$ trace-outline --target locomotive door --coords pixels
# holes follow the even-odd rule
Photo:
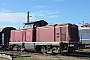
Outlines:
[[[61,39],[61,41],[66,41],[66,27],[60,27]]]

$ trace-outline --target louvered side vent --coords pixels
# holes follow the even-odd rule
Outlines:
[[[60,27],[61,35],[61,39],[62,41],[66,41],[66,27]]]

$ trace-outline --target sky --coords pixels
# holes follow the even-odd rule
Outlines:
[[[79,26],[80,24],[81,26],[80,22],[81,24],[83,20],[86,23],[90,23],[90,0],[1,0],[0,3],[0,28],[3,27],[11,26],[16,28],[19,29],[17,28],[21,28],[25,25],[22,24],[27,22],[27,14],[28,10],[30,12],[30,16],[33,16],[31,17],[30,17],[30,21],[35,21],[44,20],[48,22],[50,26],[50,24],[55,24],[70,23],[75,24]]]

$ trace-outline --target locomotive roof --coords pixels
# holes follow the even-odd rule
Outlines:
[[[78,26],[76,24],[66,23],[62,23],[64,24],[60,24],[48,25],[50,26],[59,25],[60,26],[69,25],[73,25]]]
[[[39,21],[37,21],[26,23],[24,23],[25,25],[32,24],[43,22],[44,22],[46,26],[48,23],[46,21],[42,20]]]
[[[3,27],[5,28],[0,28],[0,32],[3,32],[4,30],[8,30],[12,29],[17,30],[13,27]]]

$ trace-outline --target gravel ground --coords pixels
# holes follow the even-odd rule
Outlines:
[[[9,59],[1,57],[0,56],[0,60],[9,60]]]
[[[50,56],[52,55],[31,55],[32,58],[35,58],[41,60],[60,60],[58,59],[65,60],[87,60],[87,57],[73,57],[75,56],[71,57],[73,56],[68,56],[56,55]]]
[[[47,54],[45,55],[37,53],[32,53],[31,55],[31,53],[27,55],[31,58],[33,58],[39,60],[61,60],[59,59],[64,60],[88,60],[88,59],[87,55],[86,58],[84,55],[83,57],[84,54],[82,55],[83,54],[81,53],[76,54],[78,55],[75,55],[71,53],[71,55],[70,56],[62,55],[58,54],[60,55],[51,55]],[[83,56],[79,56],[78,54],[82,54],[81,55]]]
[[[65,55],[67,53],[65,52],[61,55],[62,54],[55,55],[45,54],[45,55],[40,53],[36,53],[26,52],[12,51],[6,51],[8,54],[10,54],[19,55],[17,56],[21,55],[21,56],[33,58],[39,60],[61,60],[59,59],[64,60],[90,60],[87,58],[90,58],[90,54],[88,49],[88,53],[87,50],[83,50],[85,51],[78,51],[74,53],[70,53],[70,55],[69,56]],[[4,58],[0,58],[0,60],[9,60],[5,58]],[[16,60],[16,58],[13,59]],[[4,52],[5,52],[5,51],[4,51]]]

